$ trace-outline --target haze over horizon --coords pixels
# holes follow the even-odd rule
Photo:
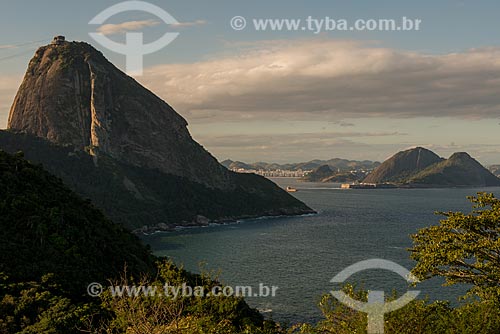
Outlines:
[[[159,52],[145,56],[145,75],[134,78],[166,101],[187,119],[192,136],[220,160],[228,159],[249,162],[262,161],[283,163],[335,158],[382,161],[396,152],[414,146],[423,146],[446,158],[456,151],[466,151],[485,165],[500,163],[500,45],[495,37],[500,29],[500,23],[496,18],[500,4],[493,1],[445,1],[422,8],[417,5],[390,1],[362,4],[331,2],[305,5],[299,1],[244,4],[221,1],[214,5],[196,1],[172,4],[162,1],[150,1],[166,10],[181,23],[175,27],[168,27],[152,15],[137,12],[123,13],[109,19],[108,33],[113,40],[123,40],[123,32],[133,30],[143,31],[148,42],[154,40],[168,30],[181,32],[176,40]],[[87,35],[97,28],[87,24],[95,15],[117,1],[91,1],[69,5],[59,0],[52,3],[60,9],[51,11],[41,3],[12,3],[0,13],[0,27],[9,32],[0,42],[0,128],[6,128],[9,109],[30,59],[38,46],[48,44],[54,35],[64,34],[68,40],[83,40],[93,45],[118,67],[124,71],[124,56],[103,48]],[[399,32],[376,31],[352,32],[255,31],[249,28],[238,32],[230,28],[229,22],[236,14],[250,18],[303,18],[309,16],[343,18],[398,18],[404,16],[421,19],[422,30]],[[203,17],[190,10],[194,6]]]

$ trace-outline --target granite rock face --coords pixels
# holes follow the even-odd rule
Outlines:
[[[200,145],[192,139],[187,129],[187,122],[165,102],[114,66],[102,54],[87,43],[79,42],[63,42],[40,47],[36,52],[28,67],[26,74],[10,110],[8,129],[41,137],[59,145],[70,145],[88,152],[98,157],[102,153],[135,166],[144,167],[187,178],[214,188],[229,189],[233,187],[230,173],[222,166]]]
[[[254,174],[240,174],[229,171],[191,137],[187,129],[187,122],[165,102],[115,67],[98,51],[87,43],[60,41],[38,49],[33,57],[11,108],[7,131],[0,131],[0,150],[13,153],[22,151],[29,161],[42,164],[49,172],[60,178],[73,190],[82,196],[90,199],[112,219],[132,230],[151,231],[172,229],[176,226],[204,226],[211,222],[222,222],[251,217],[306,214],[314,211],[269,180]]]

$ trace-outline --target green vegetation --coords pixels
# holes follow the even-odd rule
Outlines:
[[[92,281],[101,281],[111,278],[123,269],[125,263],[132,273],[149,272],[153,270],[154,259],[148,250],[143,247],[138,238],[125,231],[123,227],[111,222],[87,200],[82,200],[68,189],[62,182],[45,171],[41,167],[32,165],[23,159],[21,154],[11,156],[0,150],[0,271],[7,275],[13,282],[39,280],[47,273],[56,273],[56,281],[63,289],[75,294],[77,291],[71,290],[76,286],[85,286]]]
[[[145,333],[284,334],[366,333],[366,315],[348,308],[330,295],[324,295],[319,305],[324,319],[316,324],[297,324],[287,327],[266,320],[239,297],[190,296],[173,299],[157,294],[151,296],[113,297],[108,289],[97,298],[92,298],[85,292],[89,282],[98,282],[104,285],[151,285],[161,290],[166,281],[172,286],[203,286],[207,292],[218,283],[217,277],[209,273],[193,274],[175,266],[168,260],[155,258],[133,235],[109,220],[87,200],[82,200],[52,175],[24,160],[22,154],[10,155],[0,150],[0,334],[15,333],[64,333],[141,334]],[[412,273],[423,279],[438,276],[445,277],[448,284],[468,283],[472,285],[468,299],[458,307],[451,307],[448,302],[413,301],[403,308],[386,315],[385,332],[389,334],[482,333],[500,333],[500,201],[490,194],[480,194],[470,199],[476,207],[472,213],[448,212],[439,225],[423,229],[413,236],[414,244],[410,255],[418,262]],[[368,292],[346,284],[343,291],[355,299],[366,301]]]
[[[384,333],[389,334],[491,334],[500,333],[500,305],[492,301],[475,301],[456,308],[451,307],[448,302],[436,302],[430,303],[425,300],[415,300],[401,309],[385,315],[385,324]],[[302,334],[339,334],[366,333],[367,319],[366,315],[348,308],[329,295],[325,295],[320,303],[320,308],[325,319],[314,325],[307,324],[297,325],[291,329],[291,333]],[[343,290],[357,300],[367,301],[367,291],[357,290],[348,284]]]
[[[447,284],[466,283],[474,286],[469,292],[478,296],[483,300],[491,300],[500,303],[500,201],[491,194],[480,193],[478,197],[470,197],[475,209],[472,213],[466,214],[459,212],[441,213],[448,218],[441,221],[439,225],[423,229],[413,236],[415,245],[411,251],[412,258],[418,262],[413,271],[415,275],[421,279],[437,276],[445,277]]]
[[[127,282],[140,282],[157,284],[185,282],[190,285],[210,287],[217,283],[208,275],[194,275],[173,266],[170,262],[154,258],[150,252],[136,237],[119,225],[110,221],[88,201],[80,199],[57,179],[38,166],[34,166],[23,159],[22,154],[10,155],[0,150],[0,333],[78,333],[82,332],[101,333],[177,333],[186,332],[175,328],[191,328],[193,333],[236,333],[248,327],[258,333],[260,329],[275,325],[264,321],[259,313],[251,308],[240,298],[233,297],[219,298],[206,298],[192,297],[173,302],[160,298],[126,299],[113,299],[106,293],[96,299],[89,297],[86,290],[89,283],[98,282],[105,286],[109,284],[108,280],[123,284]],[[149,325],[153,330],[142,330]]]

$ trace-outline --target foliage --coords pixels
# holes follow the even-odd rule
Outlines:
[[[436,301],[431,303],[427,300],[414,300],[401,309],[385,314],[384,333],[389,334],[490,334],[500,333],[500,305],[491,301],[474,301],[455,308],[451,307],[448,302]],[[298,324],[290,329],[288,333],[299,334],[366,334],[367,320],[366,314],[348,308],[329,295],[325,295],[320,303],[320,307],[325,319],[315,325],[307,324]],[[366,301],[367,291],[357,290],[347,284],[343,290],[354,299]],[[398,295],[394,294],[388,300],[396,299]]]
[[[55,278],[64,290],[71,294],[78,295],[85,295],[85,287],[92,282],[102,282],[120,272],[126,264],[132,274],[154,270],[154,259],[149,250],[142,245],[139,239],[108,219],[88,201],[80,199],[57,179],[38,166],[34,166],[22,159],[22,155],[12,156],[0,150],[0,272],[4,272],[13,282],[26,281],[39,281],[42,276],[48,273],[55,273]]]
[[[175,266],[169,261],[163,260],[158,263],[158,276],[154,279],[145,277],[134,283],[125,276],[111,284],[115,286],[147,286],[154,287],[153,293],[119,297],[112,295],[110,291],[106,291],[101,297],[103,307],[113,312],[112,318],[92,324],[88,330],[97,333],[131,333],[135,334],[150,333],[263,333],[276,333],[279,328],[273,322],[264,321],[262,316],[255,310],[248,307],[241,297],[185,296],[174,298],[163,293],[164,284],[167,283],[171,286],[180,286],[184,283],[190,287],[201,286],[208,292],[218,282],[209,274],[194,275]]]
[[[242,298],[230,297],[184,298],[176,301],[158,297],[111,298],[109,292],[103,294],[100,299],[86,296],[86,287],[91,282],[100,282],[106,287],[108,279],[116,284],[140,282],[161,286],[165,283],[210,287],[218,283],[207,273],[200,275],[191,274],[167,261],[158,262],[134,235],[107,219],[87,200],[82,200],[62,184],[60,180],[23,159],[22,154],[10,155],[0,150],[0,334],[15,333],[184,333],[270,333],[267,329],[276,327],[273,323],[265,322],[260,314],[248,306]]]
[[[42,333],[73,333],[82,323],[83,319],[87,318],[94,313],[99,313],[101,317],[106,315],[106,311],[99,309],[98,304],[78,302],[67,297],[66,292],[62,290],[60,285],[55,282],[54,275],[48,274],[42,277],[39,281],[30,281],[13,283],[4,275],[0,281],[0,334],[15,333],[35,334]]]
[[[417,234],[413,235],[414,245],[411,251],[411,257],[418,262],[413,272],[419,279],[426,279],[433,276],[443,276],[448,284],[465,283],[473,285],[471,292],[486,300],[491,299],[500,302],[500,200],[495,198],[493,194],[478,193],[478,197],[469,197],[474,206],[473,212],[466,214],[459,212],[440,213],[447,218],[442,220],[439,225],[422,229]]]

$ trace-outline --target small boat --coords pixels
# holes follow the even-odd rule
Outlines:
[[[288,186],[286,188],[287,193],[288,192],[296,192],[299,191],[295,188]]]

